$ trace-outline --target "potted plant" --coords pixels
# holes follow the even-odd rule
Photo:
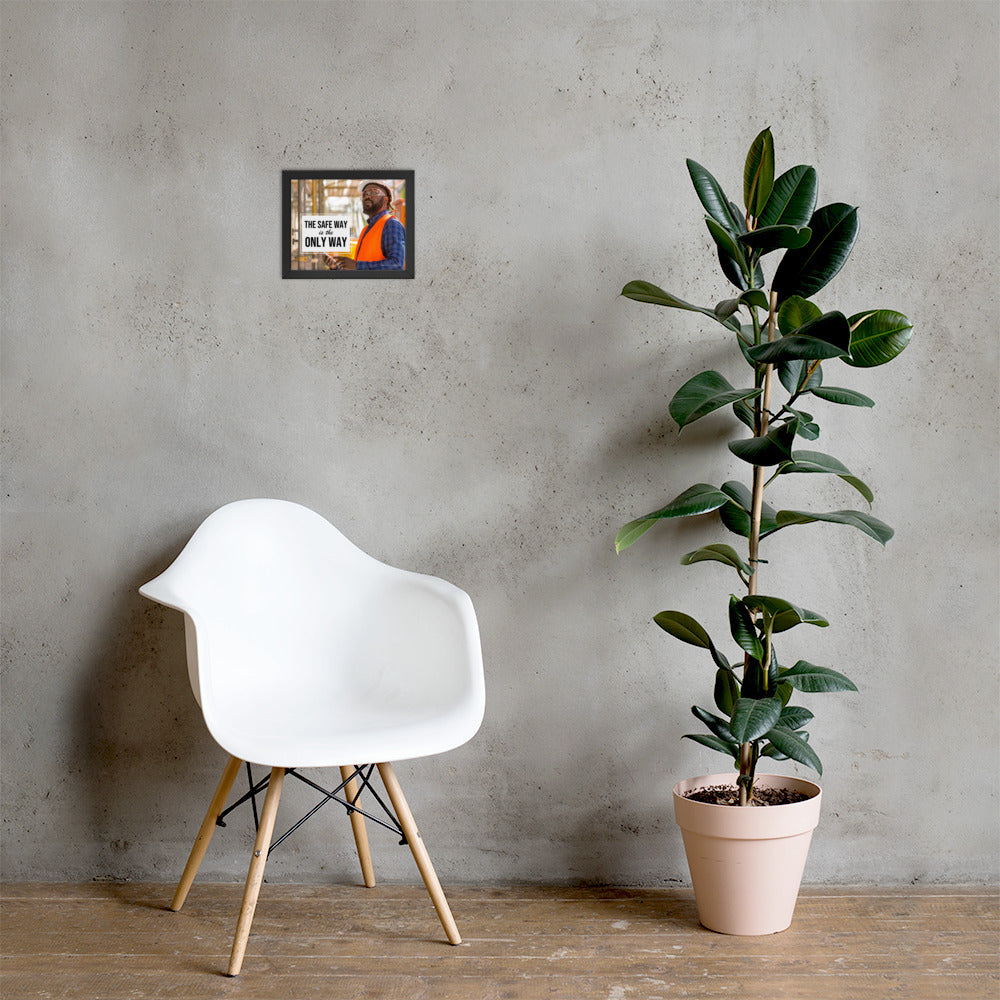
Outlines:
[[[853,389],[825,383],[826,366],[877,367],[896,358],[910,340],[911,324],[901,313],[883,308],[844,312],[821,307],[814,299],[844,267],[858,234],[857,208],[838,202],[817,208],[817,173],[812,166],[798,165],[775,177],[773,134],[766,128],[755,138],[746,157],[743,181],[744,210],[737,209],[709,171],[690,159],[687,164],[723,274],[737,291],[713,307],[696,306],[644,281],[630,281],[621,292],[629,299],[700,314],[726,330],[748,377],[736,387],[717,371],[703,371],[684,383],[673,396],[668,410],[680,429],[727,406],[743,434],[727,446],[746,476],[717,485],[697,482],[663,507],[626,524],[616,535],[619,554],[661,520],[714,514],[728,531],[746,540],[746,555],[724,542],[708,544],[683,556],[682,564],[721,563],[739,579],[738,593],[728,594],[728,626],[742,658],[733,663],[696,619],[679,610],[661,611],[653,621],[672,636],[705,651],[713,663],[713,711],[696,705],[691,710],[707,731],[685,736],[732,759],[739,776],[713,775],[678,783],[674,790],[675,816],[683,832],[701,921],[712,929],[739,934],[773,933],[790,924],[811,834],[819,816],[820,786],[804,779],[758,774],[760,759],[792,760],[822,774],[822,765],[806,729],[814,714],[793,701],[794,694],[857,690],[842,672],[801,659],[790,665],[781,664],[777,650],[780,633],[799,626],[827,627],[827,619],[762,585],[762,542],[780,530],[821,521],[854,527],[884,545],[894,532],[866,510],[845,509],[823,512],[775,508],[765,499],[792,475],[823,474],[837,477],[871,507],[873,492],[839,460],[810,446],[820,436],[819,413],[826,405],[872,407],[875,401]],[[781,253],[768,288],[762,266],[766,256]],[[770,563],[766,575],[777,578],[781,568]],[[791,899],[775,902],[780,889]]]

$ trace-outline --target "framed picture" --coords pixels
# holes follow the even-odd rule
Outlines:
[[[286,170],[282,172],[282,277],[329,279],[362,278],[414,278],[414,172],[403,170],[330,170]]]

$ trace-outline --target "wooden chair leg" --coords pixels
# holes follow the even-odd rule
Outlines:
[[[350,817],[353,832],[361,866],[365,886],[369,888],[376,886],[364,817],[360,813],[352,811]],[[354,768],[350,766],[340,766],[341,779],[346,782],[344,788],[345,796],[349,801],[353,802],[357,793],[357,787],[353,776]]]
[[[216,821],[223,809],[242,762],[239,758],[230,756],[217,788],[196,838],[170,907],[174,911],[180,910],[185,900],[209,845],[216,825]]]
[[[279,767],[273,767],[261,813],[260,820],[240,911],[228,971],[229,976],[239,975],[243,961],[272,836],[285,770]]]
[[[430,859],[391,764],[387,762],[377,764],[379,772],[419,870],[450,943],[454,945],[461,945],[461,937],[447,901]]]

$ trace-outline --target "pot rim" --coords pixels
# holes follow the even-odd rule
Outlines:
[[[707,785],[733,783],[732,773],[699,776],[679,782],[673,788],[674,814],[675,821],[682,830],[718,837],[756,840],[779,839],[811,832],[818,825],[822,795],[820,785],[807,779],[784,775],[758,775],[763,784],[770,787],[793,788],[807,793],[810,797],[799,802],[753,808],[699,802],[685,797],[684,792]]]
[[[797,803],[786,803],[775,806],[767,806],[768,809],[783,809],[802,805],[821,795],[822,789],[820,785],[812,780],[791,775],[769,774],[756,774],[754,781],[762,787],[777,788],[790,788],[808,794],[807,799]],[[681,780],[674,785],[672,790],[674,797],[679,797],[694,805],[715,809],[732,809],[734,806],[700,802],[687,798],[686,793],[702,787],[717,785],[730,785],[737,788],[737,780],[731,772],[702,775]]]

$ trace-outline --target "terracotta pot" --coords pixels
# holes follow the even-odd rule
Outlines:
[[[779,775],[757,775],[758,787],[789,788],[804,792],[811,797],[795,804],[761,807],[724,806],[694,801],[685,797],[685,793],[704,786],[736,784],[733,772],[698,777],[680,782],[673,789],[675,820],[681,828],[700,920],[707,928],[731,935],[761,935],[779,932],[790,926],[812,833],[820,816],[821,788],[809,780]]]

